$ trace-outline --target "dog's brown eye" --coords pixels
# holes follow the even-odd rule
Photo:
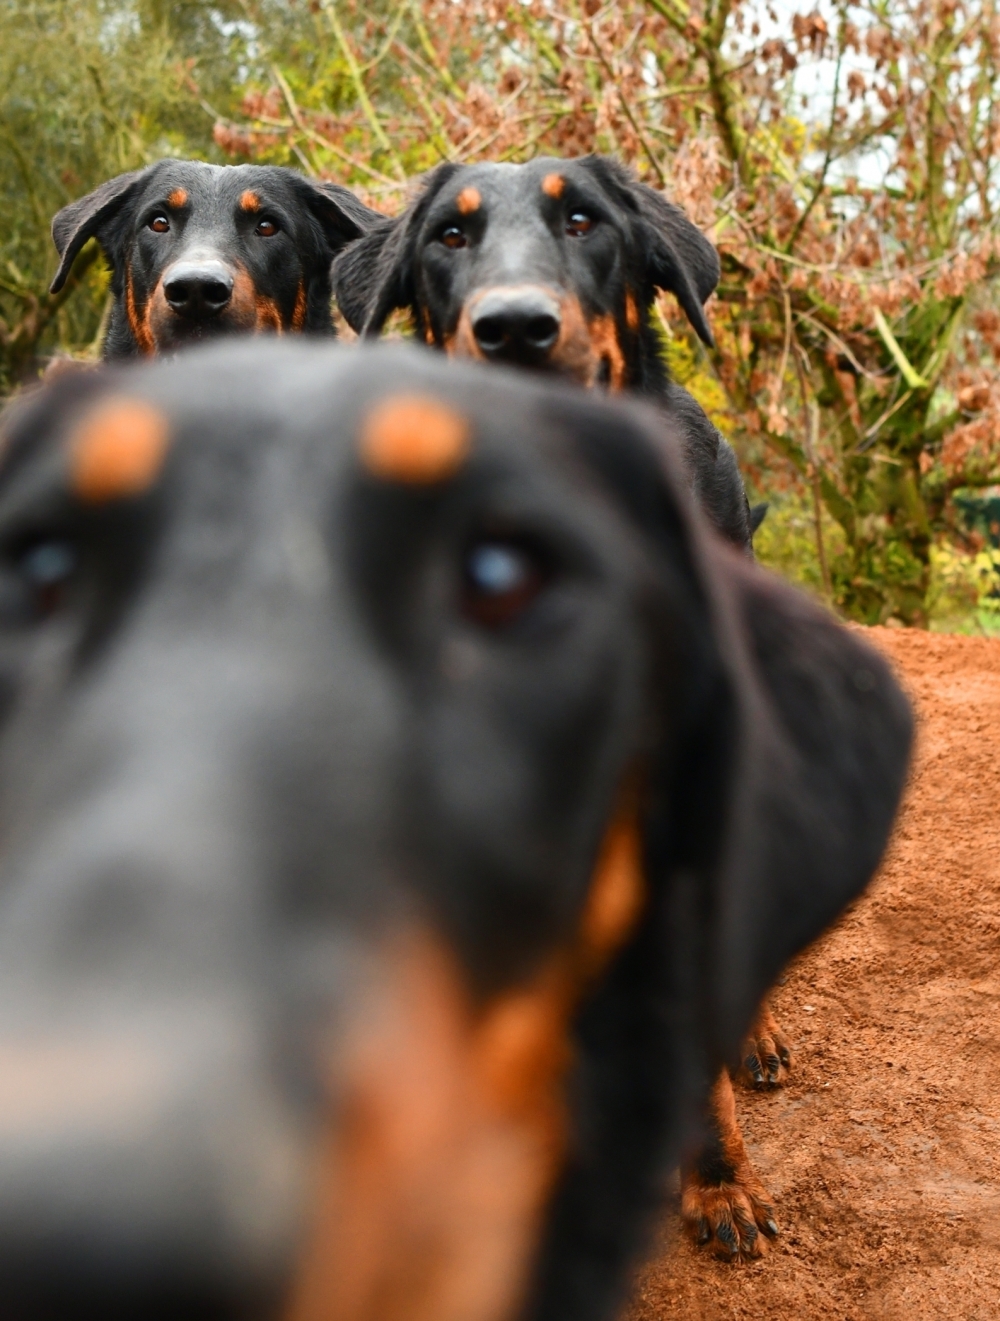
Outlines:
[[[169,231],[170,227],[170,223],[166,216],[162,215],[158,215],[149,221],[148,227],[153,231],[157,233],[165,233]]]
[[[270,237],[275,235],[278,231],[278,226],[273,220],[265,219],[259,222],[254,230],[256,234],[263,237]]]
[[[461,229],[456,226],[449,226],[441,234],[441,242],[447,247],[451,249],[458,249],[467,246],[468,239]]]
[[[539,557],[526,548],[513,543],[499,540],[485,540],[474,544],[467,552],[464,565],[464,612],[478,623],[495,629],[512,622],[533,602],[545,584],[546,574]]]
[[[582,237],[592,230],[594,223],[593,218],[583,212],[577,211],[569,216],[566,223],[566,233],[574,237]]]

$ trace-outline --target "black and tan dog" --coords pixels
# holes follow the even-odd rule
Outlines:
[[[700,337],[709,345],[714,341],[702,306],[718,283],[720,266],[715,249],[682,211],[610,159],[594,156],[573,160],[541,158],[528,164],[443,165],[429,175],[414,204],[395,220],[378,220],[367,236],[347,248],[333,265],[336,300],[350,325],[361,334],[376,335],[394,308],[409,308],[421,339],[452,354],[566,374],[586,386],[635,391],[654,398],[676,421],[697,499],[719,530],[733,542],[749,549],[752,532],[750,513],[733,451],[690,394],[667,377],[660,338],[650,319],[656,290],[672,291]]]
[[[310,179],[290,169],[246,165],[227,168],[196,161],[164,160],[145,169],[121,175],[61,210],[53,220],[52,235],[61,260],[51,291],[61,288],[82,245],[95,236],[112,267],[113,310],[103,356],[113,358],[168,352],[219,334],[263,332],[331,333],[330,261],[348,241],[365,234],[380,217],[343,187]]]
[[[63,378],[8,416],[0,480],[0,1295],[10,1321],[191,1321],[495,1321],[611,1318],[697,1104],[778,968],[858,893],[878,863],[901,791],[910,737],[910,710],[881,658],[814,606],[705,532],[658,450],[663,421],[649,411],[501,370],[453,363],[405,346],[353,350],[255,341],[220,345],[157,364]]]

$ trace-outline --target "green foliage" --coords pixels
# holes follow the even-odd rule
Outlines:
[[[815,505],[811,494],[799,488],[793,487],[783,492],[768,493],[768,512],[754,539],[754,551],[759,562],[800,586],[826,604],[830,604],[824,583],[817,540]],[[841,529],[820,511],[820,521],[827,564],[840,565],[846,557],[847,546]]]
[[[931,546],[931,581],[928,596],[930,627],[937,631],[1000,636],[1000,549],[986,547],[978,551],[966,552],[945,540]]]

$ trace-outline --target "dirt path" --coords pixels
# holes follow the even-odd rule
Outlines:
[[[885,867],[869,893],[819,945],[796,963],[773,999],[777,1015],[798,1048],[792,1082],[782,1094],[737,1096],[748,1148],[779,1209],[782,1238],[761,1263],[735,1268],[704,1258],[668,1223],[659,1257],[640,1279],[627,1321],[708,1321],[781,1317],[796,1321],[996,1321],[1000,1316],[1000,641],[878,629],[869,636],[896,663],[917,705],[920,721],[916,766],[904,812]]]

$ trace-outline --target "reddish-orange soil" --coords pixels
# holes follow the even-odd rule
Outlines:
[[[906,804],[884,867],[869,891],[822,941],[796,962],[772,999],[776,1015],[796,1046],[793,1075],[784,1091],[770,1094],[738,1093],[737,1102],[751,1156],[776,1202],[782,1234],[763,1261],[733,1268],[705,1256],[667,1219],[656,1259],[639,1278],[627,1321],[722,1321],[779,1317],[794,1321],[996,1321],[1000,1316],[1000,641],[877,628],[868,635],[896,665],[917,706],[918,748]]]

